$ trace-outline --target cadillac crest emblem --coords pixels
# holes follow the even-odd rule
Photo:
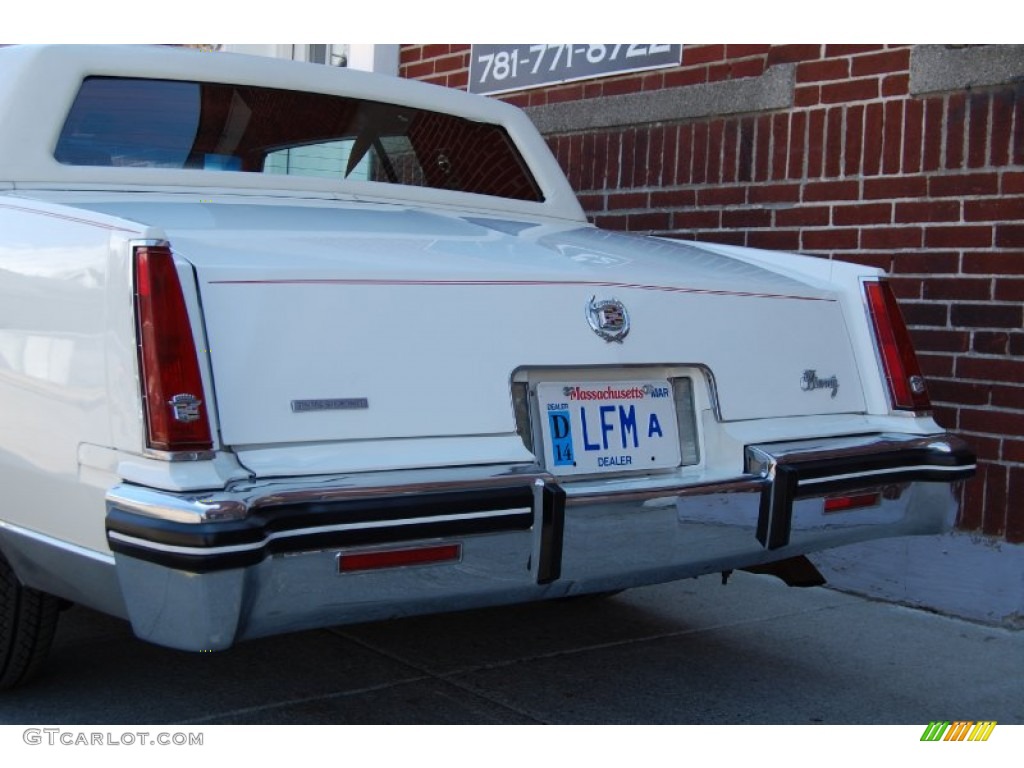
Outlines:
[[[607,341],[621,343],[630,330],[629,317],[625,307],[621,302],[615,299],[607,299],[597,300],[595,295],[587,304],[586,313],[589,324],[596,334]]]

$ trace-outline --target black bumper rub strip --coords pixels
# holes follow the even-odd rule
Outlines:
[[[798,449],[787,455],[787,446],[754,446],[755,450],[771,459],[771,470],[762,490],[756,535],[759,542],[769,550],[785,547],[790,542],[793,502],[798,499],[856,490],[892,483],[913,482],[941,482],[950,483],[970,478],[976,471],[976,456],[958,439],[928,441],[924,439],[908,445],[897,441],[879,446],[874,450],[852,450],[836,455],[822,456],[812,450],[802,454]]]
[[[561,572],[563,545],[565,501],[566,495],[563,489],[556,485],[547,484],[542,493],[542,517],[540,551],[537,578],[538,584],[549,584],[560,578]]]
[[[527,485],[508,488],[364,499],[353,501],[265,508],[243,520],[194,524],[158,519],[112,507],[107,514],[107,538],[112,551],[181,570],[207,572],[254,565],[269,555],[332,548],[384,544],[434,538],[465,536],[506,531],[529,530],[533,524],[533,492]]]

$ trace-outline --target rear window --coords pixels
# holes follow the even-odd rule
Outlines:
[[[507,132],[501,127],[427,110],[339,96],[239,85],[161,80],[94,77],[85,80],[68,115],[55,150],[55,159],[68,165],[212,170],[369,181],[420,186],[540,202],[544,197]]]

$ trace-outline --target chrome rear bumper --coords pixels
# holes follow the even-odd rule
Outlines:
[[[662,477],[564,483],[533,466],[482,467],[252,482],[210,494],[176,494],[119,484],[107,494],[107,533],[128,615],[139,637],[188,650],[222,649],[240,639],[321,626],[515,602],[637,586],[761,564],[865,539],[940,532],[950,527],[957,505],[950,484],[974,474],[974,455],[953,436],[871,435],[749,446],[745,473],[731,480],[702,483]],[[339,569],[339,555],[438,544],[457,543],[459,556],[450,562],[349,572]],[[867,489],[878,490],[878,501],[869,508],[838,514],[824,512],[823,496]]]

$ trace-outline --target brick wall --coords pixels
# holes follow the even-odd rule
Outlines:
[[[712,109],[706,114],[647,122],[640,106],[634,123],[611,125],[581,119],[579,128],[545,130],[548,141],[592,221],[605,228],[792,251],[878,266],[890,271],[922,362],[940,425],[963,434],[979,452],[980,474],[966,487],[958,527],[1024,542],[1024,56],[1017,45],[994,51],[871,45],[685,45],[681,67],[514,93],[500,97],[527,109],[542,128],[554,110],[592,100],[590,114],[620,99],[667,92],[698,97],[714,86],[784,72],[791,80],[784,108]],[[401,54],[401,75],[452,87],[467,87],[469,45],[404,45]],[[966,65],[994,58],[994,74],[964,82]]]

